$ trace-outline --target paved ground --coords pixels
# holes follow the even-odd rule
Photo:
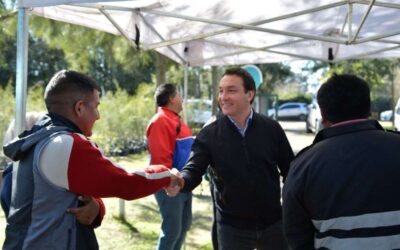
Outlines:
[[[305,147],[311,144],[315,136],[312,132],[311,134],[306,133],[305,124],[305,122],[297,121],[281,121],[278,123],[280,123],[283,129],[284,129],[290,143],[295,154]]]

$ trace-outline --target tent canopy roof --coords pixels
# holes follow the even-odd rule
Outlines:
[[[251,0],[204,0],[200,1],[184,0],[164,0],[108,1],[100,2],[93,0],[20,0],[19,6],[32,8],[32,13],[44,17],[85,26],[115,34],[121,34],[134,45],[140,44],[140,49],[154,49],[180,63],[194,66],[232,64],[267,63],[301,59],[310,59],[326,61],[334,61],[357,58],[387,58],[400,57],[400,0],[375,1],[371,0],[271,0],[267,1]]]

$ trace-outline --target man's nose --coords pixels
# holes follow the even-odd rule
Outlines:
[[[223,91],[219,93],[220,99],[226,99],[227,96],[225,91],[224,93]]]

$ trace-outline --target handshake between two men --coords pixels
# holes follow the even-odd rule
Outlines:
[[[168,196],[173,197],[177,195],[183,187],[184,185],[184,180],[181,175],[179,171],[175,168],[174,168],[170,170],[171,176],[171,181],[170,185],[166,188],[164,188]]]

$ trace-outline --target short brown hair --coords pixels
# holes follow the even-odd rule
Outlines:
[[[85,99],[88,95],[92,94],[94,90],[101,91],[95,80],[88,76],[84,74],[75,71],[61,70],[55,74],[49,82],[45,89],[44,98],[46,107],[50,112],[55,110],[59,108],[59,106],[72,105],[77,101],[81,99]]]

